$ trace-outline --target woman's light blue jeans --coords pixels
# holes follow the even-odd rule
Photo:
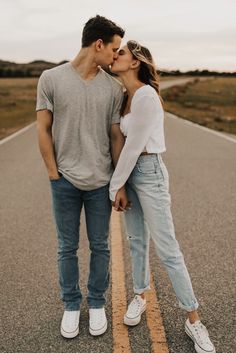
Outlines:
[[[79,245],[79,234],[81,210],[84,204],[88,239],[91,253],[90,260],[90,270],[88,282],[88,295],[87,300],[90,308],[99,308],[104,306],[105,302],[104,294],[108,287],[109,279],[109,263],[110,253],[108,243],[109,227],[109,223],[111,211],[111,204],[109,198],[109,185],[90,191],[84,191],[79,189],[74,186],[62,176],[60,179],[51,181],[53,207],[58,239],[58,256],[59,278],[61,290],[61,297],[64,303],[65,310],[79,310],[82,298],[82,296],[79,285],[79,273],[77,252]]]
[[[170,206],[171,202],[169,191],[169,181],[168,172],[164,164],[160,155],[144,155],[139,157],[138,161],[127,182],[126,186],[128,198],[132,203],[132,209],[126,212],[124,217],[126,231],[129,239],[133,274],[134,292],[138,294],[150,289],[149,276],[149,245],[150,235],[153,240],[155,245],[156,251],[162,263],[167,271],[174,290],[179,302],[179,306],[187,311],[192,311],[198,309],[198,303],[195,297],[190,279],[175,233]]]

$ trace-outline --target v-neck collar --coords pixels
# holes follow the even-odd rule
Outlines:
[[[76,69],[70,61],[69,63],[68,63],[72,70],[77,76],[80,80],[81,81],[85,84],[89,84],[93,82],[97,79],[101,72],[102,71],[100,67],[98,67],[98,71],[96,75],[91,79],[87,80],[83,79],[80,74]]]

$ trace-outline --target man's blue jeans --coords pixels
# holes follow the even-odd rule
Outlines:
[[[90,308],[99,308],[104,306],[105,302],[104,295],[109,283],[109,263],[110,253],[108,244],[109,226],[111,211],[111,204],[109,198],[109,185],[90,191],[84,191],[79,189],[74,186],[62,176],[60,179],[51,181],[53,207],[58,239],[58,257],[59,279],[61,290],[61,298],[64,302],[65,310],[79,310],[82,298],[82,296],[79,285],[79,273],[77,252],[79,245],[79,235],[80,219],[82,207],[84,205],[88,238],[91,253],[90,262],[90,271],[88,283],[88,304]]]

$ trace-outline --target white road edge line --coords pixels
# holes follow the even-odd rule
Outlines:
[[[37,123],[35,122],[32,123],[14,133],[7,137],[1,140],[0,141],[0,146],[13,139],[19,135],[20,135],[28,130]]]
[[[223,133],[216,131],[192,122],[179,117],[171,113],[167,112],[164,113],[167,114],[172,118],[177,120],[181,120],[184,124],[190,125],[198,128],[215,135],[225,139],[231,142],[236,143],[236,136],[235,138],[228,136]]]
[[[177,120],[181,120],[183,123],[188,124],[201,129],[205,131],[220,137],[225,139],[231,142],[236,143],[236,137],[235,139],[225,135],[224,134],[208,128],[197,124],[187,120],[181,118],[175,115],[168,112],[164,112],[167,114],[172,118]],[[0,141],[0,146],[13,139],[19,135],[25,132],[37,123],[35,122],[34,122],[20,130],[5,138],[1,140]]]

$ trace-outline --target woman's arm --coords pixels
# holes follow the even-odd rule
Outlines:
[[[146,95],[142,97],[135,101],[131,109],[132,116],[130,121],[128,133],[125,143],[124,147],[121,152],[118,162],[110,183],[110,199],[114,201],[118,190],[125,184],[134,167],[136,163],[138,158],[144,149],[152,133],[154,127],[158,118],[158,113],[162,112],[162,107],[154,97]]]
[[[121,132],[120,128],[120,124],[112,124],[111,129],[111,146],[112,158],[114,167],[116,166],[121,152],[124,145],[125,141],[123,134]],[[128,203],[128,201],[126,193],[125,188],[123,187],[119,194],[119,198],[117,199],[116,210],[118,210],[120,206],[124,209],[125,209]]]

